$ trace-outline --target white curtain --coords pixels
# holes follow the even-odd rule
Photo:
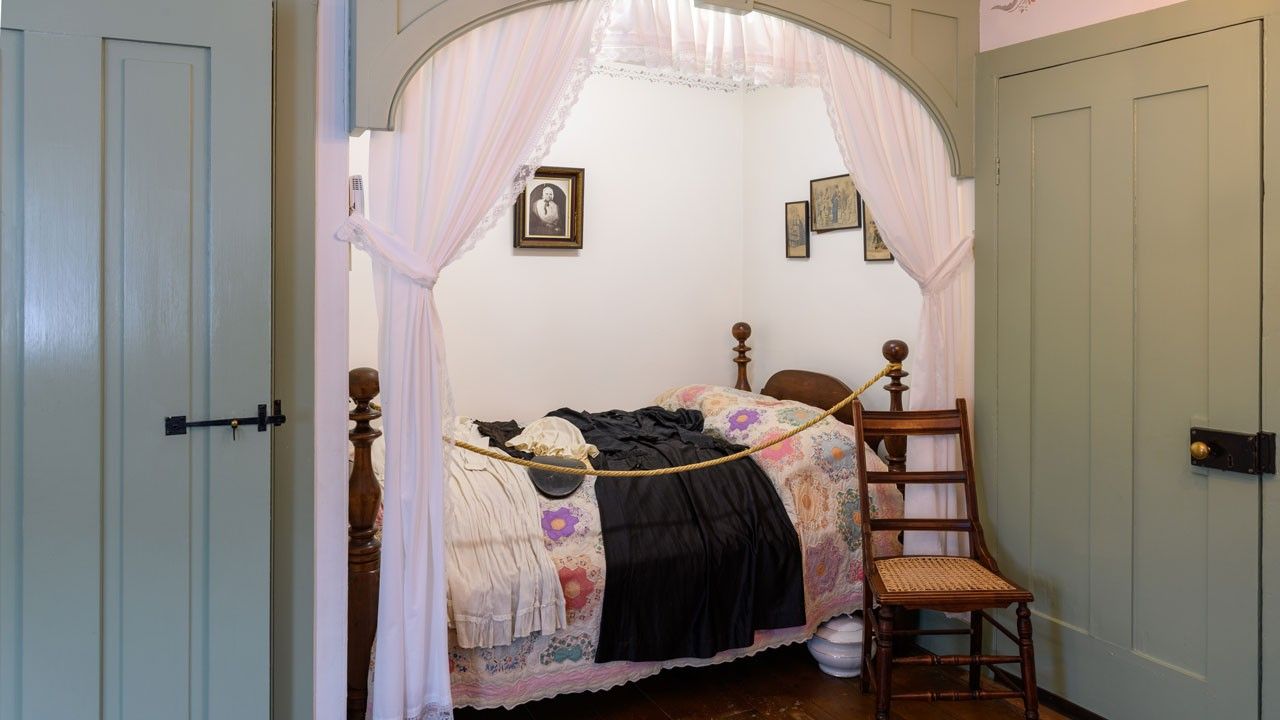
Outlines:
[[[559,131],[596,57],[759,84],[823,84],[832,123],[847,165],[903,268],[919,283],[925,299],[913,355],[912,407],[949,407],[956,396],[972,394],[972,238],[962,230],[960,190],[951,174],[942,134],[921,102],[880,67],[843,45],[762,12],[740,15],[696,8],[691,0],[578,0],[535,7],[479,26],[437,52],[406,87],[396,132],[374,134],[371,144],[371,220],[353,216],[337,235],[364,248],[374,258],[380,323],[380,359],[386,448],[383,554],[371,718],[378,720],[433,720],[452,716],[447,659],[447,624],[443,552],[443,421],[451,411],[441,333],[431,290],[442,268],[466,252],[511,204]],[[928,489],[908,495],[909,514],[940,517],[956,511],[954,494]],[[914,468],[942,467],[951,461],[953,445],[914,439],[908,456]],[[948,543],[932,536],[907,540],[912,552],[938,552]]]
[[[337,236],[360,246],[373,256],[380,326],[379,356],[386,445],[384,526],[376,656],[371,702],[373,720],[432,720],[453,717],[448,668],[444,528],[443,422],[450,413],[442,336],[432,291],[440,270],[466,252],[513,201],[565,119],[589,70],[608,16],[608,0],[580,0],[538,7],[482,25],[441,49],[413,79],[403,95],[397,130],[371,139],[372,221],[352,216]]]
[[[948,151],[939,127],[922,102],[906,87],[877,64],[844,45],[824,38],[821,45],[825,69],[824,89],[831,121],[847,166],[881,230],[886,243],[906,272],[919,284],[923,297],[910,383],[909,404],[912,409],[952,408],[957,397],[972,398],[974,309],[972,236],[965,223],[965,209],[973,198],[952,175]],[[961,499],[953,486],[908,485],[906,495],[906,512],[909,517],[959,517]],[[957,450],[954,438],[911,438],[906,459],[910,470],[954,468]],[[967,551],[961,534],[907,533],[904,551],[911,554],[959,554]]]

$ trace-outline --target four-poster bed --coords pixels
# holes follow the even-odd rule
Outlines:
[[[377,630],[377,612],[381,545],[375,524],[382,497],[372,458],[372,444],[382,433],[370,424],[382,414],[374,400],[379,394],[378,371],[368,368],[355,368],[350,373],[350,399],[355,403],[349,418],[355,423],[349,434],[354,451],[349,485],[348,640],[348,718],[364,718],[369,691],[368,684],[372,646]],[[811,408],[827,408],[850,395],[850,386],[829,375],[805,370],[782,370],[770,377],[762,390],[763,398],[800,403]],[[613,663],[643,668],[625,679],[631,679],[677,665],[721,662],[768,647],[806,639],[815,624],[834,614],[853,611],[856,606],[841,602],[839,607],[823,606],[823,617],[808,618],[809,624],[785,633],[766,633],[744,652],[725,653],[709,660],[675,661],[646,667],[629,663]],[[737,323],[731,331],[737,342],[734,361],[738,368],[735,391],[751,392],[746,373],[750,348],[746,344],[752,329],[745,323]],[[905,437],[867,437],[867,444],[874,449],[883,444],[889,472],[905,471]],[[901,410],[907,386],[901,381],[909,374],[899,367],[888,373],[889,382],[883,386],[889,395],[887,405],[890,410]],[[582,673],[573,681],[550,686],[545,695],[602,688],[601,679]],[[899,340],[886,341],[881,351],[887,362],[900,364],[907,358],[908,346]],[[832,417],[847,426],[853,422],[847,407]],[[451,650],[451,664],[465,662],[463,655]],[[694,395],[706,397],[705,386],[687,386],[695,390]],[[463,701],[476,695],[474,688],[461,694]],[[611,685],[618,681],[615,675],[605,677]]]

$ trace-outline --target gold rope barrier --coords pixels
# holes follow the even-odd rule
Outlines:
[[[524,467],[562,474],[605,477],[650,477],[692,471],[732,462],[756,453],[782,442],[808,429],[842,409],[888,374],[901,368],[901,363],[890,363],[845,398],[818,416],[778,437],[727,456],[676,467],[639,470],[599,470],[588,467],[576,468],[557,466],[511,456],[496,450],[479,447],[463,441],[454,440],[446,437],[445,441],[462,449],[497,460]]]

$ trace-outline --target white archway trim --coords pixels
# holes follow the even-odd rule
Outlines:
[[[596,57],[613,57],[705,77],[782,84],[822,82],[832,123],[849,170],[859,182],[890,246],[925,294],[912,405],[932,407],[970,389],[972,366],[956,360],[972,340],[971,243],[962,226],[961,192],[950,171],[946,140],[930,112],[911,91],[874,62],[838,42],[771,15],[742,16],[695,8],[692,0],[575,0],[543,5],[484,24],[436,53],[407,87],[397,131],[376,134],[371,143],[371,181],[381,190],[372,203],[371,220],[353,216],[336,232],[339,239],[359,245],[373,256],[379,313],[379,349],[386,447],[383,549],[372,709],[374,720],[436,720],[452,716],[447,653],[443,430],[451,409],[443,340],[432,291],[441,270],[466,252],[516,196],[555,139]],[[954,497],[942,491],[907,498],[919,514],[937,517],[954,508]],[[926,469],[947,465],[949,448],[943,446],[915,456],[915,468]],[[925,545],[942,549],[942,538],[931,538]]]

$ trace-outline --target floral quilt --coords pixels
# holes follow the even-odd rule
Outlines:
[[[570,497],[557,500],[540,497],[541,523],[547,548],[557,568],[566,601],[568,626],[555,634],[530,636],[505,647],[449,650],[453,698],[456,706],[507,707],[564,693],[604,689],[645,677],[671,667],[721,663],[774,647],[808,639],[821,621],[861,608],[863,577],[857,473],[858,454],[852,428],[830,417],[810,429],[758,454],[755,459],[773,482],[800,538],[805,563],[804,582],[807,625],[791,628],[757,632],[752,646],[723,652],[711,658],[637,663],[628,662],[594,663],[594,655],[600,624],[605,575],[605,557],[592,477]],[[710,385],[691,385],[664,393],[656,402],[667,409],[697,409],[705,415],[705,431],[741,445],[752,445],[780,435],[820,414],[807,405]],[[876,485],[869,500],[878,516],[902,516],[902,498],[895,486]],[[878,554],[898,553],[897,540],[887,534],[876,539]],[[875,471],[885,469],[879,459],[868,452]]]

